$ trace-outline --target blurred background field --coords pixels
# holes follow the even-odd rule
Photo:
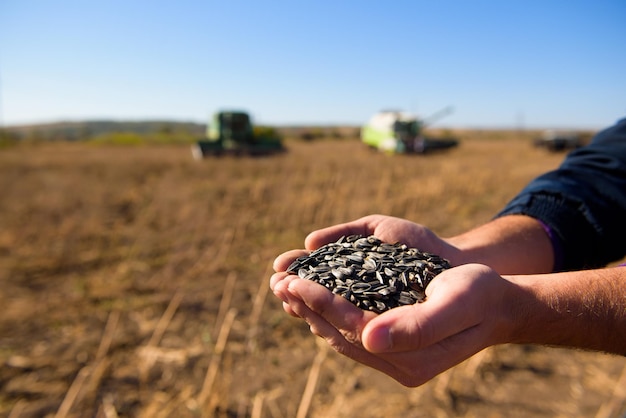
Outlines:
[[[272,259],[285,250],[301,247],[308,231],[376,212],[403,217],[425,224],[445,238],[488,220],[533,177],[558,165],[565,155],[532,147],[532,133],[511,131],[454,131],[461,145],[442,154],[390,156],[369,150],[347,131],[303,138],[302,133],[285,132],[287,153],[263,158],[211,158],[196,162],[191,157],[188,141],[120,141],[12,141],[0,151],[0,307],[0,415],[14,417],[357,417],[448,417],[453,416],[618,417],[626,406],[626,360],[616,356],[533,346],[499,346],[484,351],[419,388],[407,389],[381,374],[354,363],[320,345],[304,323],[286,315],[268,288]]]

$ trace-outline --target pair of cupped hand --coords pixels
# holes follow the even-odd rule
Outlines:
[[[333,226],[312,232],[305,240],[305,250],[292,250],[278,256],[274,262],[275,273],[271,277],[270,286],[275,295],[282,300],[284,310],[291,315],[304,319],[310,327],[312,333],[325,339],[331,347],[340,353],[389,375],[406,386],[418,386],[490,345],[507,342],[511,331],[511,312],[507,302],[516,290],[516,285],[485,265],[473,264],[457,265],[458,250],[424,226],[403,219],[379,215],[371,215],[352,222]],[[454,267],[438,275],[426,289],[426,302],[395,308],[381,314],[365,311],[313,281],[303,280],[285,271],[294,259],[337,239],[345,235],[374,235],[388,243],[402,242],[412,247],[438,255],[449,260]]]

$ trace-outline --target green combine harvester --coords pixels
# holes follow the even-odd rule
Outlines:
[[[192,154],[195,159],[201,159],[213,156],[232,155],[242,156],[247,155],[255,156],[272,154],[286,151],[279,137],[261,133],[256,133],[248,113],[241,111],[221,111],[214,114],[211,122],[207,127],[207,134],[206,139],[198,141],[192,147]]]
[[[373,116],[367,124],[361,128],[361,141],[372,148],[391,154],[424,154],[429,152],[451,148],[458,145],[458,141],[452,138],[438,139],[424,137],[423,131],[428,122],[420,120],[414,115],[405,112],[395,111],[382,111]],[[449,113],[452,108],[446,108],[429,118],[428,123]]]

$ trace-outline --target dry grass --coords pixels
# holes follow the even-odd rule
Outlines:
[[[535,347],[505,346],[489,349],[416,389],[407,389],[384,376],[319,347],[305,324],[287,316],[268,291],[269,262],[282,251],[301,246],[305,235],[313,229],[377,212],[404,217],[426,224],[445,237],[487,220],[533,176],[558,165],[563,156],[532,148],[528,139],[501,132],[496,139],[466,131],[460,147],[449,152],[427,156],[387,156],[367,150],[356,141],[288,142],[289,152],[272,158],[192,160],[188,147],[94,147],[83,144],[56,144],[6,149],[0,152],[0,305],[4,310],[0,322],[0,416],[116,417],[286,417],[525,416],[532,417],[581,416],[615,417],[624,406],[624,359],[606,355]]]

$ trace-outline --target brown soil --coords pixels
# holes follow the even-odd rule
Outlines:
[[[533,346],[498,346],[484,351],[419,388],[408,389],[385,376],[332,352],[311,335],[304,323],[288,316],[267,288],[272,259],[281,252],[300,246],[310,230],[377,212],[404,217],[427,225],[444,237],[486,221],[532,177],[557,165],[563,156],[532,148],[525,137],[471,138],[467,136],[455,150],[426,156],[388,156],[365,149],[357,140],[289,142],[287,154],[264,158],[224,158],[194,161],[188,147],[97,147],[79,143],[24,145],[0,151],[0,307],[0,415],[14,417],[295,417],[304,412],[310,417],[488,417],[511,416],[538,417],[619,417],[626,407],[626,358],[602,354]]]

